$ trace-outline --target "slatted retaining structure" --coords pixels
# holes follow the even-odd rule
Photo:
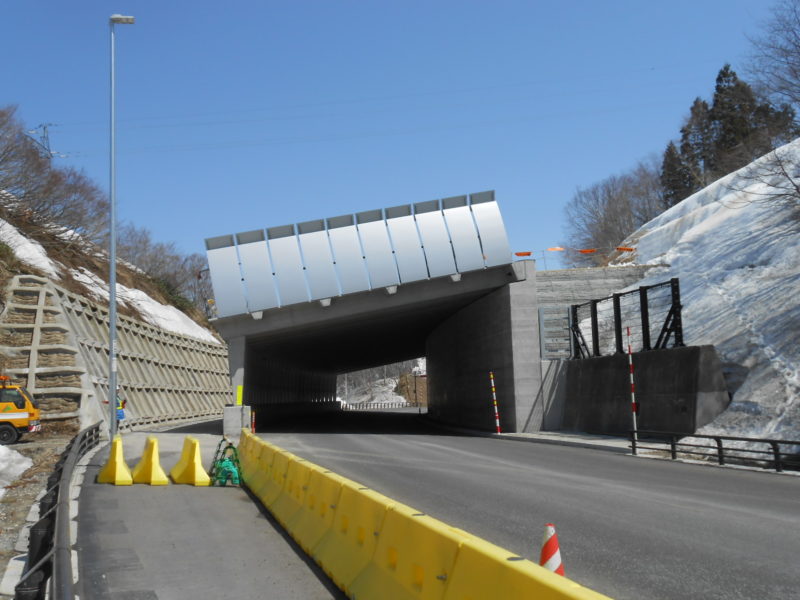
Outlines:
[[[24,385],[42,403],[43,419],[79,417],[83,424],[104,420],[109,411],[105,401],[108,395],[108,308],[64,289],[47,279],[31,275],[15,276],[7,289],[5,308],[0,318],[0,352],[7,356],[7,374]],[[119,316],[117,325],[118,363],[118,380],[122,397],[127,400],[125,426],[145,425],[221,415],[223,406],[232,399],[228,376],[227,347],[224,343],[213,343],[164,330],[155,325],[125,316]]]

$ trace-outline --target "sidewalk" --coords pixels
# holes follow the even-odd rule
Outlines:
[[[277,598],[288,600],[340,599],[345,597],[244,489],[233,487],[197,487],[184,485],[152,486],[147,485],[119,486],[95,483],[97,473],[107,459],[108,446],[96,453],[89,463],[80,494],[77,542],[79,561],[79,596],[87,600],[177,600],[203,598]],[[209,433],[220,426],[218,422],[184,427],[179,431],[154,433],[159,440],[161,465],[167,473],[177,461],[187,432],[200,440],[204,466],[209,467],[221,435]],[[141,456],[148,432],[135,432],[122,435],[126,461],[132,469]]]
[[[535,433],[516,433],[486,434],[492,437],[522,441],[552,444],[595,449],[627,454],[631,454],[630,442],[628,438],[572,432],[539,432]]]

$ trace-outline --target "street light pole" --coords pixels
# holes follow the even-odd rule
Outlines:
[[[116,299],[116,199],[115,131],[115,24],[131,24],[135,22],[134,17],[115,14],[109,18],[110,30],[110,196],[109,279],[109,367],[108,390],[109,418],[109,439],[113,441],[117,428],[117,392],[116,329],[117,320]]]

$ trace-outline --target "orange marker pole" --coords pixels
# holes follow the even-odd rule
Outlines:
[[[493,371],[489,371],[491,387],[493,404],[495,420],[496,430],[497,433],[501,433],[498,406],[496,395],[496,390]]]

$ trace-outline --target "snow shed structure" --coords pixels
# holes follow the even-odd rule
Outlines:
[[[336,375],[426,355],[428,361],[429,411],[446,421],[464,422],[453,413],[474,415],[467,424],[482,428],[485,409],[490,409],[489,371],[494,369],[499,401],[504,405],[503,428],[516,431],[517,410],[535,395],[539,371],[523,367],[538,362],[538,329],[533,261],[513,263],[504,223],[492,191],[461,196],[207,239],[206,245],[218,316],[214,324],[228,344],[232,387],[235,400],[254,407],[257,414],[336,409]]]

